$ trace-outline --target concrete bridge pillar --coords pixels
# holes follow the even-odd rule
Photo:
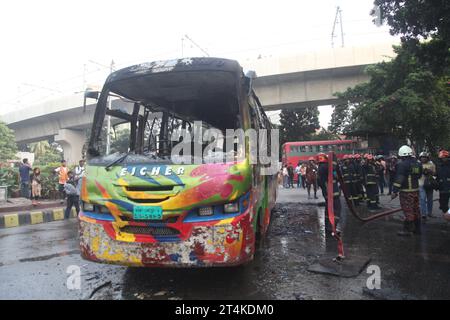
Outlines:
[[[86,136],[85,131],[81,130],[65,129],[59,129],[58,133],[55,137],[55,142],[57,142],[61,145],[63,149],[64,159],[66,160],[68,165],[77,164],[80,159],[82,159],[82,149],[84,144],[86,140]]]

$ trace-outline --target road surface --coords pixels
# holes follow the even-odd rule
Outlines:
[[[363,225],[349,216],[344,239],[346,255],[350,257],[371,257],[370,266],[380,267],[380,290],[366,290],[370,275],[365,268],[357,277],[345,278],[312,273],[307,270],[317,259],[336,252],[335,240],[324,235],[323,214],[324,208],[308,202],[304,191],[297,189],[280,189],[280,196],[266,240],[258,251],[254,261],[244,267],[200,269],[147,269],[98,264],[83,260],[79,255],[77,223],[75,219],[0,230],[0,299],[434,299],[450,299],[450,225],[438,218],[425,223],[423,236],[406,239],[397,237],[395,233],[402,226],[398,218],[384,219]],[[72,280],[74,270],[80,270],[81,280],[79,290]],[[385,196],[382,202],[389,203]]]

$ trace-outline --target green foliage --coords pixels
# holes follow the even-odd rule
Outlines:
[[[58,191],[58,175],[54,173],[54,169],[60,166],[60,163],[50,163],[49,165],[43,166],[34,166],[34,167],[39,167],[41,171],[42,195],[43,198],[54,198]],[[19,181],[19,174],[18,167],[2,166],[0,169],[0,185],[8,185],[9,196],[16,191],[20,190]]]
[[[319,112],[317,107],[306,107],[301,109],[293,110],[286,109],[281,111],[280,116],[280,137],[281,143],[295,141],[310,140],[311,136],[314,134],[315,130],[320,128],[318,114],[319,116]]]
[[[43,166],[39,167],[41,171],[41,175],[42,197],[45,198],[52,198],[57,194],[58,186],[58,175],[54,173],[54,169],[60,165],[60,163],[52,163],[47,166]]]
[[[111,135],[111,146],[110,144],[111,153],[120,152],[127,152],[127,151],[129,147],[130,134],[130,130],[128,128],[124,128],[124,129],[113,131]]]
[[[339,140],[340,138],[338,135],[330,131],[326,130],[323,127],[322,130],[316,134],[310,136],[310,140],[314,141],[333,140]]]
[[[382,14],[382,19],[387,22],[391,29],[391,34],[401,34],[405,41],[418,39],[422,37],[426,39],[430,37],[442,39],[448,46],[450,42],[450,1],[446,0],[425,0],[421,1],[415,0],[375,0],[374,4],[380,7]]]
[[[55,163],[63,159],[63,154],[58,148],[57,144],[51,144],[47,141],[39,141],[41,142],[31,143],[30,146],[30,151],[35,154],[35,160],[34,165],[46,165],[51,163]]]
[[[12,160],[16,159],[16,155],[18,151],[18,150],[17,146],[15,142],[15,138],[13,130],[9,129],[3,122],[0,122],[0,161]]]
[[[435,150],[439,146],[445,146],[450,135],[450,129],[448,125],[450,118],[449,96],[446,90],[446,75],[432,73],[432,66],[423,64],[405,43],[401,46],[395,48],[397,55],[392,61],[380,63],[366,69],[371,79],[368,83],[361,84],[337,94],[341,101],[348,101],[335,108],[329,129],[334,132],[341,133],[352,133],[363,136],[384,134],[396,137],[401,140],[410,139],[414,146],[422,148],[426,146],[431,150]],[[433,45],[433,41],[427,43],[419,44],[421,48]],[[343,123],[338,123],[342,119],[346,119]]]
[[[1,166],[0,169],[0,186],[8,186],[8,196],[11,196],[11,193],[15,191],[19,190],[18,171],[18,170],[19,169],[8,166]]]

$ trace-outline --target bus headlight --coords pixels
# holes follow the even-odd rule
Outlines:
[[[237,202],[234,202],[230,203],[224,204],[224,212],[227,213],[234,213],[239,212],[239,203]]]
[[[93,212],[94,210],[94,205],[90,203],[86,202],[83,201],[82,204],[83,211],[89,211]]]

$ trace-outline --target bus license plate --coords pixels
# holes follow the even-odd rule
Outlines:
[[[133,211],[133,219],[138,220],[162,220],[162,216],[163,210],[162,212],[162,207],[156,206],[134,206]]]

